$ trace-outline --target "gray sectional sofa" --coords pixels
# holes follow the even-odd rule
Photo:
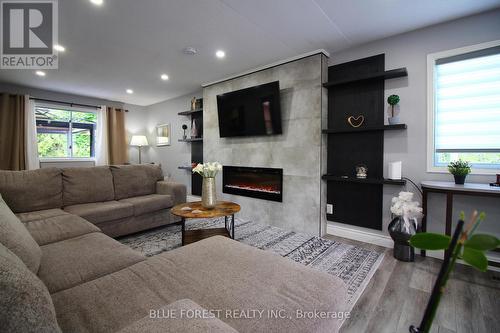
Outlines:
[[[122,193],[131,193],[140,197],[153,195],[143,192],[142,184],[148,184],[148,190],[170,197],[174,203],[185,195],[185,190],[176,184],[164,183],[153,166],[115,167],[120,173],[127,169],[148,175],[145,182],[125,181],[121,182],[113,181],[115,197],[111,200],[111,193],[87,193],[76,174],[99,172],[105,178],[109,176],[102,167],[97,170],[45,170],[21,172],[0,171],[0,330],[11,332],[267,332],[337,332],[342,322],[331,315],[346,308],[346,288],[341,280],[281,257],[221,236],[214,237],[149,258],[145,257],[103,233],[100,228],[113,236],[143,228],[146,224],[136,223],[141,216],[151,217],[154,206],[158,213],[167,208],[138,200],[126,203],[133,207],[128,216],[122,215],[118,218],[108,211],[105,219],[87,206],[97,208],[96,202],[125,202],[119,194],[121,186],[130,186]],[[36,180],[55,183],[59,173],[70,186],[63,190],[62,203],[57,198],[55,185],[40,187]],[[108,227],[108,223],[114,224],[130,221],[127,228]],[[104,185],[94,182],[84,185],[96,190]],[[114,209],[107,205],[98,208],[103,210]],[[298,311],[309,315],[297,316]]]

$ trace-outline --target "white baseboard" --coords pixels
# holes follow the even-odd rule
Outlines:
[[[393,240],[388,236],[378,234],[366,231],[359,230],[341,226],[335,225],[328,223],[326,233],[330,235],[337,236],[359,241],[377,245],[389,248],[393,248]]]

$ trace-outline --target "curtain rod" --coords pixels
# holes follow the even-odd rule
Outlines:
[[[62,101],[47,99],[38,98],[34,97],[30,97],[30,99],[38,101],[55,103],[59,104],[68,105],[72,107],[75,106],[91,108],[100,109],[101,107],[99,106],[86,104],[74,103]],[[128,110],[123,110],[126,112],[128,112]]]

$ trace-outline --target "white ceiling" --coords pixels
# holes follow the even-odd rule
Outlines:
[[[59,0],[59,42],[67,48],[66,52],[60,55],[58,70],[50,70],[44,78],[35,76],[31,70],[0,70],[0,81],[142,105],[147,105],[195,91],[200,88],[200,83],[213,81],[240,72],[317,49],[335,52],[355,45],[411,30],[484,11],[500,6],[500,0],[348,0],[116,0],[104,0],[104,6],[98,7],[86,0]],[[187,46],[198,48],[198,54],[194,56],[183,55],[182,49]],[[213,55],[217,49],[226,50],[226,58],[221,61]],[[170,81],[161,81],[160,73],[168,73]],[[135,90],[133,95],[126,94],[127,87]]]

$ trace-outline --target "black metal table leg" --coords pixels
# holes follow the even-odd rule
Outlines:
[[[224,216],[225,222],[225,228],[228,232],[229,233],[228,227],[227,224],[227,216]]]
[[[182,230],[181,235],[182,233],[181,240],[182,238],[181,243],[183,247],[185,243],[185,219],[183,216],[181,219],[181,226]]]
[[[232,214],[231,219],[232,220],[231,223],[232,232],[231,233],[231,238],[234,239],[235,237],[234,238],[235,234],[235,229],[234,214]]]

